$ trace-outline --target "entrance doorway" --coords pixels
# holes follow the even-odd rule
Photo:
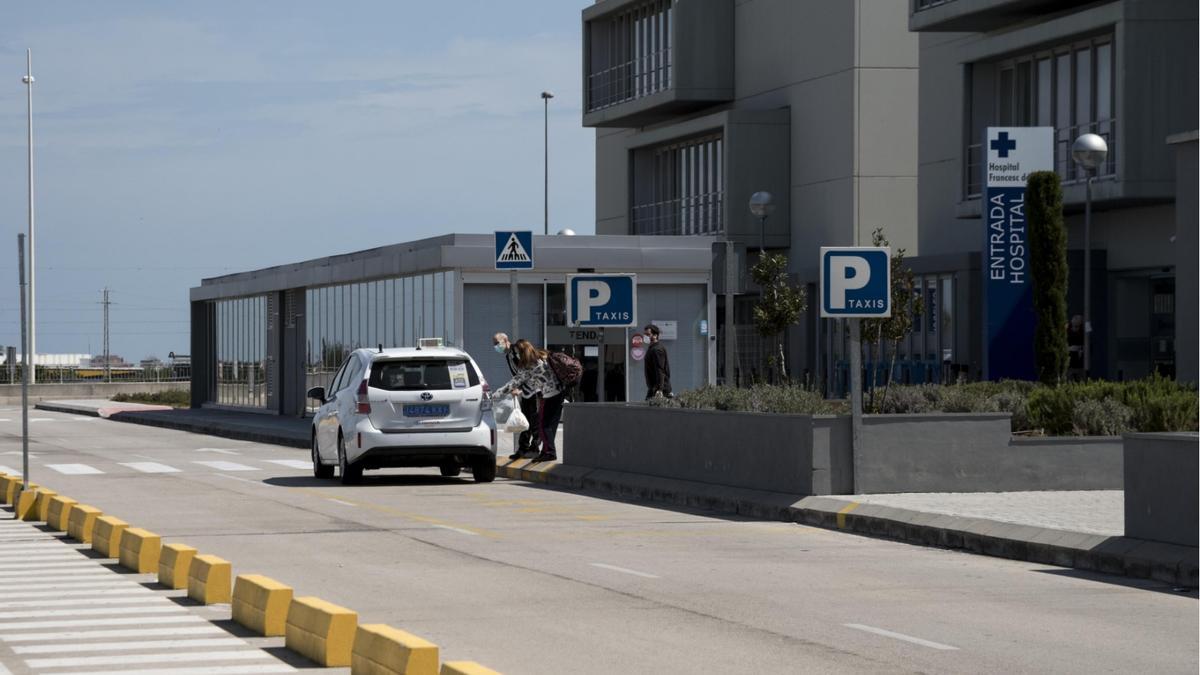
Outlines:
[[[569,328],[565,324],[565,288],[563,284],[546,284],[546,350],[566,353],[579,360],[583,368],[583,374],[580,381],[569,393],[570,400],[584,402],[622,402],[626,400],[627,382],[626,345],[625,341],[626,329]]]

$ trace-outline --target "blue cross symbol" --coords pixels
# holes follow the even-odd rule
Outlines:
[[[990,148],[998,152],[998,156],[1002,158],[1007,158],[1010,150],[1015,150],[1016,146],[1015,140],[1010,140],[1007,132],[1001,131],[998,135],[997,139],[990,141]]]

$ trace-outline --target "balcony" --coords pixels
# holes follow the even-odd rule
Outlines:
[[[668,119],[672,116],[733,99],[733,0],[603,0],[583,10],[584,78],[584,127],[637,127]]]
[[[629,235],[668,235],[721,236],[737,242],[759,245],[761,225],[748,213],[748,200],[755,191],[772,191],[777,211],[765,224],[765,245],[771,248],[787,247],[790,242],[790,112],[786,109],[766,111],[724,111],[632,135],[626,142],[629,158]]]
[[[910,0],[909,31],[947,32],[988,32],[1032,18],[1092,3],[1093,0]]]

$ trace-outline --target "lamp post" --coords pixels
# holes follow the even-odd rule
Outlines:
[[[28,248],[29,253],[28,314],[29,327],[28,348],[24,350],[25,367],[30,371],[30,383],[36,383],[36,363],[35,280],[35,218],[34,195],[32,90],[35,79],[32,74],[31,59],[31,49],[27,49],[27,73],[21,80],[27,87],[27,135],[28,153],[27,157],[28,175]]]
[[[551,92],[543,91],[540,95],[544,102],[544,234],[548,236],[548,103],[554,96]]]
[[[772,202],[772,196],[770,192],[762,191],[753,194],[750,199],[749,206],[751,213],[759,219],[760,225],[760,258],[765,252],[765,221],[768,216],[772,214],[774,210],[774,206]]]
[[[1091,287],[1091,261],[1090,231],[1092,184],[1096,170],[1105,163],[1108,150],[1105,140],[1099,135],[1088,133],[1082,135],[1075,140],[1072,147],[1072,156],[1074,161],[1087,172],[1086,185],[1084,234],[1084,323],[1083,358],[1084,378],[1090,377],[1090,335],[1092,330],[1090,321],[1091,311],[1090,305]]]

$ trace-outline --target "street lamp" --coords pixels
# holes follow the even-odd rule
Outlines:
[[[27,49],[27,73],[21,80],[27,87],[28,196],[28,224],[29,274],[28,295],[29,311],[28,315],[29,325],[29,343],[24,355],[25,367],[30,370],[30,383],[36,383],[36,369],[34,356],[36,351],[35,292],[35,228],[33,146],[32,92],[35,79],[32,74],[31,59],[31,49]]]
[[[765,219],[772,214],[775,208],[772,202],[772,197],[771,192],[761,191],[753,194],[750,199],[749,203],[749,207],[752,214],[759,219],[760,225],[760,257],[765,251]]]
[[[548,103],[554,96],[551,92],[543,91],[540,95],[544,102],[544,234],[548,235]]]
[[[1084,378],[1090,377],[1090,343],[1091,325],[1090,321],[1091,271],[1090,221],[1091,215],[1092,182],[1097,169],[1103,165],[1107,156],[1108,148],[1104,139],[1099,135],[1088,133],[1082,135],[1075,140],[1072,147],[1072,156],[1075,162],[1087,172],[1086,188],[1084,235],[1084,321],[1083,358]]]

